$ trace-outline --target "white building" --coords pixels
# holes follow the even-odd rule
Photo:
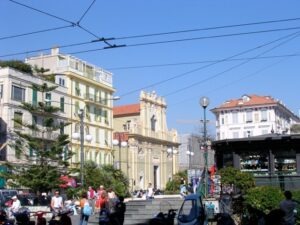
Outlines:
[[[66,123],[68,112],[63,103],[71,101],[67,95],[67,91],[65,87],[59,86],[53,91],[50,93],[44,93],[44,97],[41,92],[32,89],[32,84],[42,84],[47,83],[48,86],[56,86],[54,83],[46,81],[37,76],[21,72],[8,67],[6,68],[0,68],[0,115],[1,119],[0,128],[0,163],[7,162],[18,164],[19,163],[27,163],[26,159],[22,156],[18,157],[16,152],[9,144],[13,137],[13,134],[15,130],[26,132],[25,128],[14,122],[13,119],[20,119],[28,124],[32,124],[35,123],[38,127],[42,122],[38,115],[33,115],[21,108],[21,102],[25,102],[34,104],[50,97],[61,106],[57,116],[57,123]],[[51,140],[56,138],[60,132],[69,132],[66,130],[62,130],[58,131],[52,132],[43,131],[43,138],[49,139]],[[27,131],[33,136],[42,137],[42,132]]]
[[[268,96],[248,95],[244,95],[240,98],[227,101],[218,107],[211,110],[216,115],[216,139],[218,140],[238,138],[243,138],[245,137],[262,135],[270,133],[289,134],[292,125],[300,122],[300,119],[293,113],[280,101]]]

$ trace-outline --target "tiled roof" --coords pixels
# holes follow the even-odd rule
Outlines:
[[[234,108],[238,107],[251,106],[269,105],[273,105],[278,103],[278,100],[276,100],[269,96],[248,95],[243,95],[240,99],[237,99],[229,100],[224,103],[215,109]]]
[[[119,106],[115,106],[113,109],[113,116],[115,117],[128,116],[139,115],[140,113],[140,104],[138,103],[136,104],[125,105]]]

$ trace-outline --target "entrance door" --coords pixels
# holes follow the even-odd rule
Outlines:
[[[153,186],[154,185],[153,187],[156,189],[157,189],[158,181],[158,169],[159,167],[158,166],[154,166],[153,169],[154,175],[153,173],[154,182]]]

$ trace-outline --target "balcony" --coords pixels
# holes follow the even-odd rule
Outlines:
[[[58,138],[59,134],[60,133],[48,132],[42,132],[32,131],[32,136],[35,138],[46,139],[50,140],[54,140]]]
[[[65,57],[67,58],[60,58],[58,65],[55,72],[59,73],[68,72],[73,72],[79,75],[84,77],[98,82],[106,85],[112,87],[112,74],[109,72],[101,68],[88,64],[85,62],[70,56]]]

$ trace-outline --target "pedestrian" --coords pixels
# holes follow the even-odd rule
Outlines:
[[[99,220],[99,225],[107,225],[109,222],[110,214],[108,200],[106,192],[102,192],[102,193],[99,200],[100,207]]]
[[[153,199],[154,198],[153,194],[154,195],[152,184],[153,183],[149,183],[148,186],[146,194],[146,199]]]
[[[81,212],[80,210],[81,214],[80,217],[80,221],[79,225],[87,225],[89,219],[89,215],[85,215],[83,211],[84,211],[84,207],[85,207],[87,203],[89,207],[89,202],[87,196],[86,192],[85,194],[84,192],[81,197],[80,204]]]
[[[124,221],[125,214],[126,210],[126,204],[124,202],[124,198],[123,196],[119,196],[118,202],[116,203],[115,210],[116,216],[118,220],[120,225],[123,225]]]
[[[89,185],[87,193],[87,197],[89,202],[89,204],[92,208],[93,212],[95,212],[95,203],[97,198],[97,194],[95,190],[90,186]]]
[[[292,193],[289,191],[285,191],[284,194],[286,199],[280,202],[280,209],[284,211],[285,214],[284,219],[284,225],[294,225],[295,223],[295,212],[294,212],[297,206],[297,204],[292,198]]]
[[[51,209],[53,216],[52,214],[52,219],[58,214],[63,207],[63,199],[60,195],[59,191],[57,190],[56,190],[54,195],[51,199]]]
[[[107,191],[107,195],[108,199],[109,209],[110,213],[113,213],[115,209],[115,206],[117,201],[117,197],[115,193],[112,189],[113,188],[109,188]]]

